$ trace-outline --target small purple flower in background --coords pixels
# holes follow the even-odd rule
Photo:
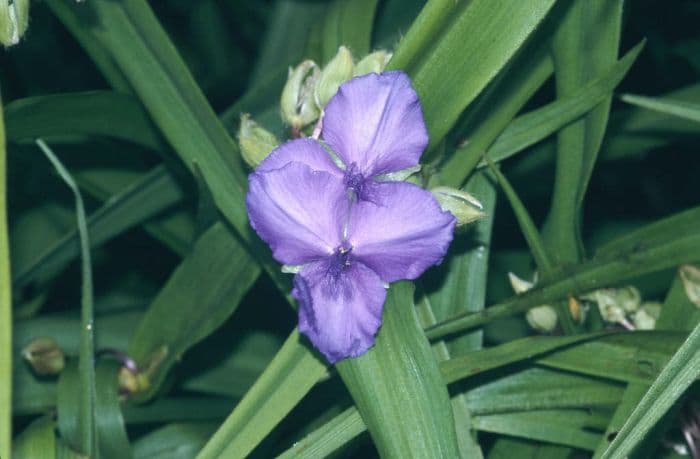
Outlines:
[[[282,145],[270,154],[257,168],[256,173],[279,168],[292,161],[303,162],[315,170],[321,170],[342,178],[347,188],[353,191],[360,200],[373,200],[374,185],[378,183],[375,179],[379,176],[417,166],[420,157],[428,144],[428,135],[423,118],[419,99],[406,74],[398,70],[379,74],[373,73],[352,79],[343,84],[325,107],[321,137],[337,156],[341,164],[336,164],[321,143],[313,139],[295,140]]]
[[[275,259],[284,264],[301,266],[295,276],[292,294],[299,302],[299,328],[332,363],[347,357],[358,357],[371,347],[381,322],[382,309],[386,297],[385,284],[403,279],[415,279],[429,267],[441,261],[452,239],[455,219],[449,212],[443,212],[433,195],[417,186],[409,183],[376,181],[375,176],[415,166],[428,141],[418,99],[406,75],[399,71],[358,77],[344,84],[326,108],[323,131],[324,139],[340,159],[344,168],[337,166],[322,145],[314,139],[295,140],[278,147],[249,178],[250,186],[246,201],[251,224],[261,238],[270,245]]]

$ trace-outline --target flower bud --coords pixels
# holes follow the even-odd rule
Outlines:
[[[553,307],[546,305],[535,307],[527,311],[526,316],[526,320],[531,327],[535,330],[542,333],[550,333],[557,327],[557,314]]]
[[[520,294],[525,292],[529,290],[534,286],[534,282],[530,282],[520,278],[512,272],[509,272],[508,275],[510,283],[512,288],[516,294]]]
[[[626,286],[616,290],[614,296],[618,306],[622,308],[625,312],[630,313],[636,311],[641,306],[641,295],[638,289],[633,286]]]
[[[359,76],[371,73],[381,73],[386,67],[393,54],[382,50],[368,54],[355,65],[353,76]]]
[[[320,71],[316,63],[310,60],[306,60],[295,68],[289,70],[288,79],[283,89],[280,102],[282,118],[289,125],[296,129],[298,129],[309,124],[318,119],[320,113],[316,105],[313,97],[315,85],[320,74]]]
[[[689,300],[696,306],[700,307],[700,268],[690,265],[682,265],[679,270],[679,274],[683,284],[685,292]]]
[[[597,303],[601,316],[605,322],[625,324],[627,321],[625,311],[620,305],[617,297],[617,293],[616,289],[600,289],[584,296],[584,298]]]
[[[241,154],[245,162],[250,166],[254,168],[268,156],[272,150],[279,145],[278,139],[271,133],[250,118],[250,114],[241,115],[238,137]]]
[[[35,373],[42,376],[55,375],[61,372],[65,365],[65,356],[62,350],[56,341],[48,337],[40,337],[32,340],[22,351],[22,355],[32,368]]]
[[[655,328],[655,325],[661,311],[661,304],[657,302],[644,302],[641,306],[634,314],[633,321],[636,329],[641,330],[651,330]]]
[[[546,304],[531,308],[526,314],[525,318],[529,325],[535,330],[542,333],[547,333],[551,332],[556,328],[558,320],[556,310],[552,307]],[[511,286],[516,294],[522,294],[533,288],[537,279],[537,274],[534,275],[533,283],[520,278],[510,271],[508,275]]]
[[[25,32],[28,26],[29,14],[29,6],[30,0],[0,0],[0,43],[7,47],[17,44]]]
[[[316,105],[319,110],[323,110],[328,102],[337,92],[340,85],[351,78],[352,79],[354,66],[352,54],[346,47],[341,46],[336,55],[324,68],[321,73],[315,86],[314,95]]]
[[[483,211],[483,207],[481,203],[469,193],[457,189],[446,187],[438,187],[430,190],[437,200],[443,210],[452,213],[457,220],[457,226],[462,226],[487,216]]]

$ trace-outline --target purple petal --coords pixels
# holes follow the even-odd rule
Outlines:
[[[255,172],[249,176],[249,191],[246,198],[246,203],[251,225],[262,239],[269,244],[276,259],[285,264],[302,264],[329,255],[342,242],[342,229],[348,210],[346,193],[342,180],[325,172],[313,171],[307,166],[293,161],[282,168],[266,172]]]
[[[403,169],[417,165],[419,158],[428,144],[428,135],[423,118],[419,100],[407,75],[399,70],[380,74],[374,73],[355,78],[341,85],[338,92],[329,102],[325,109],[322,137],[348,166],[355,163],[361,172],[367,177]]]
[[[280,168],[292,162],[299,162],[305,164],[315,171],[324,171],[340,177],[343,176],[343,172],[334,164],[329,153],[314,139],[307,138],[305,139],[298,139],[287,142],[274,149],[256,168],[256,172],[264,172]]]
[[[380,183],[375,189],[382,197],[374,202],[360,201],[352,209],[348,230],[348,241],[352,248],[353,256],[373,270],[387,283],[402,279],[415,279],[429,267],[440,262],[447,250],[452,239],[456,220],[450,213],[442,211],[432,194],[415,185],[401,182]]]
[[[343,268],[339,273],[331,268],[332,258],[306,265],[295,277],[292,295],[300,302],[299,315],[299,330],[306,335],[317,349],[324,354],[331,364],[348,357],[356,357],[366,352],[374,343],[375,336],[381,324],[382,309],[386,296],[386,292],[380,279],[372,270],[360,263],[355,262]]]

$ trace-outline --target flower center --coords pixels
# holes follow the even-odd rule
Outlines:
[[[359,199],[362,195],[364,190],[365,184],[365,178],[359,170],[356,163],[352,163],[347,169],[345,173],[344,179],[344,183],[346,187],[354,192],[355,196]]]
[[[337,279],[343,271],[345,269],[351,265],[351,260],[350,256],[353,248],[347,242],[343,242],[343,244],[338,247],[332,256],[328,269],[328,273],[333,279]]]

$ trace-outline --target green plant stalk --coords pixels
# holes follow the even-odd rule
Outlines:
[[[485,159],[504,192],[516,216],[521,232],[525,238],[544,281],[550,278],[554,272],[554,266],[537,229],[530,216],[528,211],[507,179],[486,155]],[[566,334],[572,334],[578,331],[566,304],[562,302],[558,302],[556,306],[558,316],[563,329]]]
[[[558,263],[567,264],[576,263],[582,259],[584,251],[581,235],[581,206],[607,123],[610,101],[609,97],[584,118],[562,129],[557,137],[557,157],[554,188],[551,207],[543,232],[545,241],[556,256]],[[592,78],[609,68],[616,62],[619,39],[622,1],[590,0],[574,0],[564,12],[553,41],[553,58],[555,71],[557,96],[563,98],[575,93]]]
[[[524,312],[534,306],[566,299],[568,295],[576,295],[604,287],[650,272],[658,271],[700,259],[700,236],[696,228],[694,233],[681,236],[671,234],[667,235],[668,241],[661,244],[636,250],[632,249],[626,252],[591,260],[578,266],[575,271],[562,271],[560,275],[539,287],[501,303],[487,308],[482,312],[457,316],[426,329],[426,336],[432,340],[476,327],[500,318],[507,317]]]
[[[6,190],[6,149],[4,119],[2,115],[2,104],[0,100],[0,457],[9,458],[12,440],[12,325],[12,312],[10,262],[7,215]]]
[[[80,238],[82,276],[81,307],[81,332],[78,368],[80,381],[79,416],[78,422],[79,426],[81,451],[90,457],[96,449],[95,418],[95,404],[96,394],[95,390],[94,311],[92,278],[90,250],[85,210],[80,190],[70,174],[51,150],[42,140],[38,139],[37,144],[53,165],[58,173],[74,194],[76,205],[77,225]]]

